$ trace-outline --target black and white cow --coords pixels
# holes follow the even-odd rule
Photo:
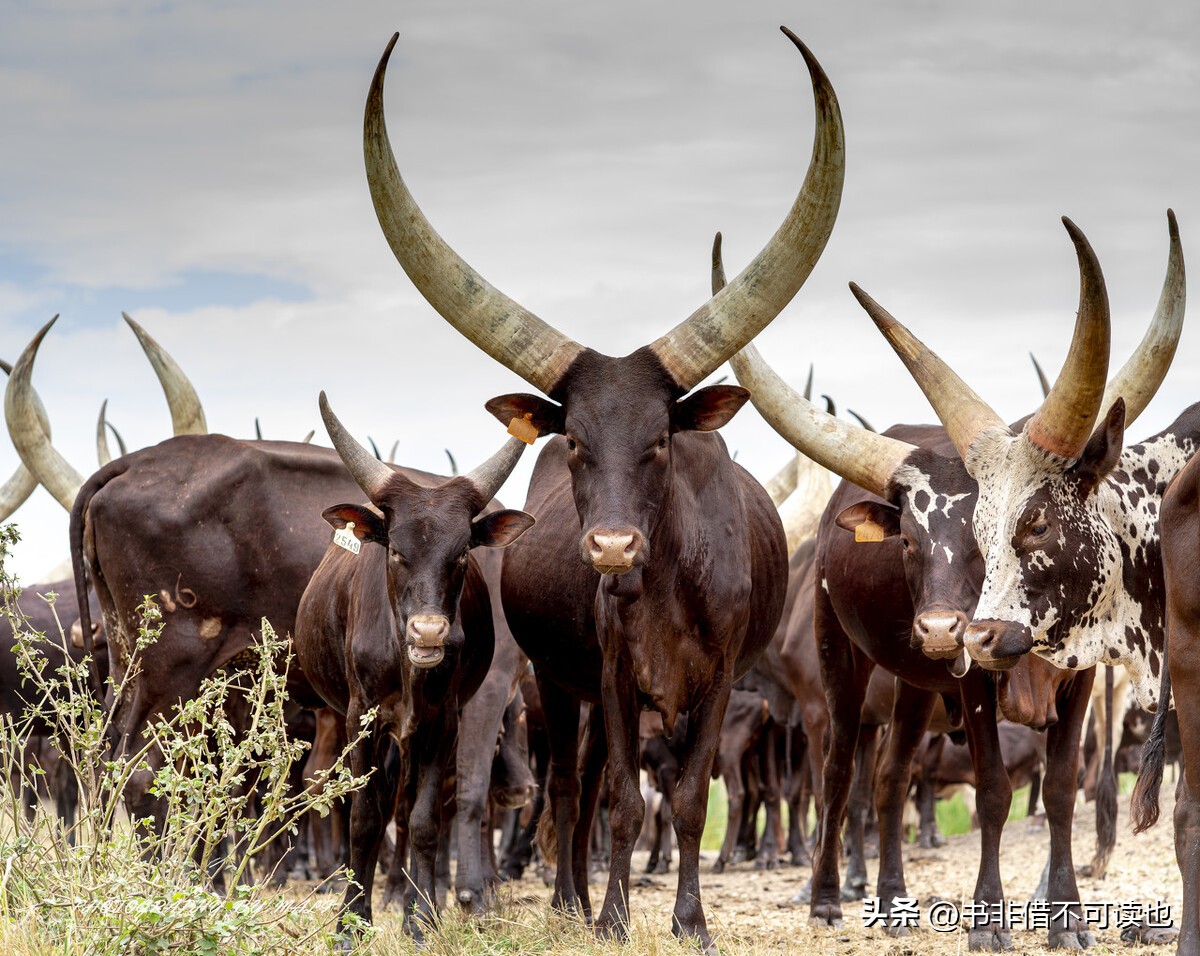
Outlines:
[[[1151,712],[1159,709],[1166,660],[1163,562],[1158,520],[1164,492],[1200,444],[1200,403],[1187,408],[1167,429],[1139,444],[1124,447],[1125,398],[1105,393],[1109,347],[1109,308],[1101,269],[1085,236],[1068,220],[1064,220],[1079,257],[1082,281],[1079,313],[1071,349],[1062,372],[1038,413],[1015,435],[960,378],[903,326],[857,289],[856,294],[932,403],[979,488],[973,525],[986,570],[976,612],[963,637],[967,651],[983,668],[1006,670],[1030,651],[1062,668],[1081,669],[1100,663],[1127,668],[1138,703]],[[1179,952],[1200,953],[1195,886],[1189,888]],[[1185,292],[1181,253],[1179,266],[1169,274],[1162,295],[1182,308]],[[1169,211],[1173,247],[1178,244],[1177,226]]]

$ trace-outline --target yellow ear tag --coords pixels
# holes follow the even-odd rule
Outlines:
[[[876,523],[868,519],[863,521],[855,527],[855,542],[880,542],[886,539],[887,535],[885,529]]]
[[[532,424],[532,413],[526,413],[523,418],[513,417],[510,422],[507,431],[512,436],[529,445],[534,445],[539,433],[537,427]]]
[[[345,527],[334,531],[333,538],[334,544],[356,555],[360,553],[361,549],[361,541],[354,535],[353,530],[355,526],[354,522],[347,522]]]

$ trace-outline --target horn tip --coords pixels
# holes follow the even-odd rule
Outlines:
[[[1177,220],[1173,209],[1168,208],[1167,213],[1168,223],[1170,238],[1174,241],[1178,241],[1179,235]]]

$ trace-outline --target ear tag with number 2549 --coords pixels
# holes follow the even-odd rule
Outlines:
[[[333,538],[333,542],[338,546],[356,555],[360,553],[361,549],[361,541],[354,535],[353,530],[355,526],[354,522],[348,522],[345,527],[334,531]]]

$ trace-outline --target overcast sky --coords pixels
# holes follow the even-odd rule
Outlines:
[[[381,236],[362,171],[361,112],[373,68],[393,30],[401,33],[385,93],[391,139],[406,180],[434,226],[485,278],[575,339],[608,354],[625,354],[659,336],[707,298],[710,237],[721,228],[729,274],[737,273],[772,234],[798,190],[810,153],[814,110],[803,61],[777,28],[786,23],[815,51],[839,95],[847,133],[847,176],[841,211],[829,247],[803,290],[759,340],[769,362],[798,385],[813,361],[817,387],[878,425],[931,419],[923,398],[846,288],[854,279],[956,367],[1007,420],[1031,410],[1039,395],[1027,352],[1034,349],[1052,375],[1067,350],[1079,290],[1075,257],[1058,217],[1068,214],[1090,238],[1104,268],[1114,312],[1114,363],[1124,361],[1153,313],[1167,261],[1166,208],[1177,211],[1186,254],[1200,249],[1200,10],[1195,3],[716,2],[288,2],[240,3],[41,2],[6,6],[0,49],[0,352],[12,362],[51,314],[62,314],[38,358],[33,379],[49,410],[57,446],[85,474],[95,469],[94,424],[102,399],[132,448],[165,439],[171,423],[149,367],[118,313],[126,309],[175,355],[201,393],[211,430],[252,438],[256,415],[267,438],[298,438],[320,425],[316,396],[323,387],[346,425],[418,467],[444,471],[447,446],[468,469],[500,445],[504,431],[481,407],[492,394],[529,389],[447,326],[415,292]],[[42,489],[15,516],[24,534],[15,565],[24,582],[37,581],[67,554],[66,513]],[[1162,428],[1200,392],[1200,330],[1187,327],[1170,377],[1132,435]],[[788,448],[748,406],[723,432],[741,461],[764,480],[788,458]],[[507,503],[520,506],[533,457],[529,454],[503,492]],[[7,440],[0,449],[1,481],[18,460]]]

